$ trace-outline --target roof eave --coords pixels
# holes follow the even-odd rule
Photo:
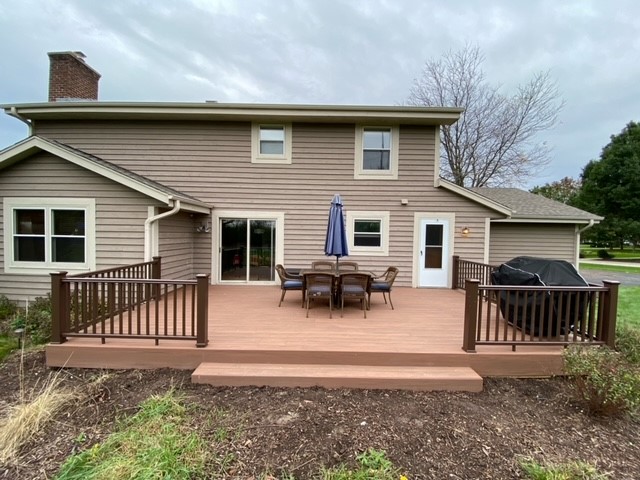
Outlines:
[[[325,122],[338,123],[393,123],[423,125],[450,125],[459,119],[463,109],[455,107],[416,107],[313,105],[280,105],[222,103],[208,102],[202,103],[136,102],[96,102],[56,102],[4,105],[0,105],[6,112],[16,112],[24,118],[32,120],[92,118],[97,119],[166,119],[202,120],[271,121]]]
[[[511,218],[505,219],[495,219],[491,222],[500,223],[560,223],[583,224],[589,224],[592,220],[595,225],[605,218],[603,217],[596,216],[589,218],[583,218],[560,216],[535,216],[531,215],[527,216],[519,216],[515,213]]]
[[[508,207],[492,200],[484,196],[440,177],[436,179],[436,186],[440,187],[458,194],[475,202],[509,217],[513,214],[512,210]]]

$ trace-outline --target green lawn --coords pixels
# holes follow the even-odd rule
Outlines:
[[[633,273],[640,274],[640,263],[637,267],[635,266],[607,265],[601,264],[591,263],[580,263],[580,270],[584,270],[586,269],[591,270],[608,271],[626,273]]]
[[[636,248],[628,247],[624,250],[616,249],[607,249],[607,252],[615,258],[620,259],[636,259],[640,258],[640,249]],[[582,245],[580,251],[584,258],[598,258],[598,251],[604,249]]]
[[[632,325],[635,327],[640,328],[640,286],[622,286],[619,291],[618,308],[618,319],[617,323],[620,325]]]
[[[0,362],[13,350],[17,348],[17,343],[16,339],[3,336],[0,336]]]

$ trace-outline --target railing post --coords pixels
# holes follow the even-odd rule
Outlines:
[[[458,254],[453,256],[452,269],[453,273],[452,278],[452,289],[458,289],[459,267],[459,258]]]
[[[617,315],[618,291],[620,282],[616,281],[610,281],[604,280],[603,284],[607,289],[605,296],[604,314],[602,334],[603,336],[602,340],[611,348],[615,348],[615,339]]]
[[[152,267],[151,278],[154,279],[160,279],[161,277],[161,256],[156,256],[152,257]]]
[[[68,290],[65,286],[62,281],[66,277],[67,271],[50,273],[51,279],[51,297],[52,319],[52,336],[51,343],[59,344],[63,343],[67,340],[63,335],[66,325],[69,300],[67,293]]]
[[[477,323],[479,280],[477,279],[465,279],[465,311],[464,320],[463,343],[463,350],[469,353],[476,353],[475,347]]]
[[[161,256],[152,256],[151,277],[153,279],[161,279]],[[159,294],[159,290],[160,286],[155,283],[152,287],[152,293],[150,299],[158,298]]]
[[[205,347],[208,343],[208,300],[209,278],[209,274],[196,274],[197,283],[196,292],[197,297],[196,312],[196,327],[197,331],[196,334],[197,338],[196,343],[196,347]]]

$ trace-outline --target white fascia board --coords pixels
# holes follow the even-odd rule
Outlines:
[[[174,103],[166,102],[156,103],[98,102],[54,102],[44,103],[9,105],[0,105],[7,113],[12,110],[29,119],[96,118],[160,118],[211,119],[260,120],[264,119],[308,121],[323,121],[349,123],[376,121],[432,125],[450,125],[459,119],[463,109],[450,107],[411,107],[328,105],[294,105],[230,104],[213,102],[197,103]]]
[[[505,219],[492,219],[491,222],[494,223],[541,223],[572,224],[586,224],[590,223],[591,219],[552,218],[546,218],[542,217],[536,218],[512,218]],[[600,220],[594,220],[594,224],[600,223]]]
[[[460,195],[486,207],[510,217],[513,213],[511,209],[499,203],[489,199],[466,188],[462,187],[440,177],[436,181],[436,186],[446,189]]]

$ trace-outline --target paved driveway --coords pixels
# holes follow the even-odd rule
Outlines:
[[[583,269],[580,273],[588,282],[600,284],[604,280],[613,280],[621,282],[621,284],[628,286],[640,286],[640,273],[634,274],[630,273],[614,272]]]

